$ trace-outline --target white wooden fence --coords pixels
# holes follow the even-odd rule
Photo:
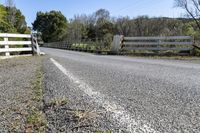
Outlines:
[[[0,44],[0,53],[6,53],[3,55],[7,56],[10,56],[11,54],[9,53],[16,52],[20,52],[27,51],[33,53],[31,54],[35,54],[39,55],[40,54],[40,50],[38,45],[37,40],[33,35],[29,34],[12,34],[4,33],[0,33],[0,39],[1,37]],[[13,41],[14,39],[18,40],[16,39],[21,38],[21,40],[23,39],[27,39],[28,41]],[[24,47],[17,47],[15,46],[19,46],[20,45]],[[10,39],[12,40],[9,40]]]
[[[123,50],[125,51],[136,50],[141,50],[160,51],[170,51],[168,50],[175,51],[188,51],[192,49],[193,47],[194,41],[193,37],[189,36],[171,36],[153,37],[127,37],[116,35],[113,40],[111,51],[115,53],[117,53]]]

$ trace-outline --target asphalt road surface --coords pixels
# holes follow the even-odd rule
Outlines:
[[[137,58],[118,56],[104,56],[86,53],[54,49],[46,48],[41,48],[49,57],[44,66],[47,68],[45,72],[55,75],[51,77],[56,79],[56,75],[62,75],[63,78],[59,77],[59,84],[68,84],[69,81],[88,97],[88,104],[96,104],[100,106],[109,113],[113,123],[117,124],[128,132],[159,132],[163,133],[167,132],[172,133],[200,133],[200,62],[189,61],[167,60],[153,59]],[[54,87],[59,89],[62,87]],[[60,74],[53,74],[54,72]]]

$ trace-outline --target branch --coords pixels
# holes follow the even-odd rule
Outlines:
[[[195,17],[193,13],[188,9],[188,4],[186,0],[185,0],[185,4],[184,7],[189,14],[194,20],[196,22],[197,26],[199,29],[200,31],[200,25],[198,21]]]
[[[193,3],[197,10],[200,12],[200,9],[198,3],[194,0],[192,0]]]

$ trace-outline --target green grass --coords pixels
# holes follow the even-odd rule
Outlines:
[[[172,53],[174,52],[170,53],[164,53],[166,54],[161,53],[160,55],[153,54],[152,56],[152,53],[150,53],[143,51],[143,53],[136,53],[136,54],[135,56],[133,52],[132,56],[131,54],[130,57],[140,57],[144,58],[157,59],[161,59],[176,60],[188,60],[199,61],[200,59],[200,50],[198,49],[194,49],[191,51],[191,55],[184,55],[186,56],[182,55],[183,56],[176,54]],[[143,54],[144,53],[146,54]]]
[[[189,60],[196,61],[200,61],[200,57],[196,56],[136,56],[132,55],[129,57],[139,57],[143,58],[156,59],[161,59],[176,60]]]
[[[27,131],[31,130],[29,131],[33,132],[31,131],[42,133],[46,127],[47,125],[47,121],[45,115],[42,110],[43,103],[43,83],[42,85],[43,79],[43,73],[41,68],[39,69],[38,69],[36,73],[36,77],[33,83],[33,90],[34,96],[32,100],[33,104],[34,105],[30,105],[30,109],[29,113],[27,117],[27,126],[28,124]]]
[[[43,74],[42,70],[37,70],[36,77],[36,79],[33,84],[34,88],[35,98],[34,96],[34,101],[41,102],[43,97],[42,86]]]
[[[30,114],[27,119],[28,124],[30,127],[31,128],[35,128],[36,126],[36,130],[42,132],[44,132],[44,130],[47,125],[46,117],[44,113],[43,112],[38,110],[39,109],[34,109],[36,110],[33,110],[31,114]]]
[[[90,44],[84,43],[76,44],[76,43],[72,45],[72,48],[75,48],[84,50],[85,49],[96,50],[96,44]]]

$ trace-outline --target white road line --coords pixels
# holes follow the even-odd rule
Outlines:
[[[113,102],[110,102],[103,97],[106,97],[102,94],[98,92],[94,91],[94,89],[89,85],[80,80],[71,73],[68,71],[60,64],[52,58],[50,60],[52,61],[54,65],[70,79],[70,81],[77,85],[79,88],[80,89],[89,96],[97,103],[101,105],[105,108],[106,111],[110,112],[114,120],[118,121],[121,126],[127,127],[127,131],[132,133],[136,133],[140,132],[145,133],[158,133],[158,132],[151,128],[151,126],[144,121],[138,120],[136,121],[124,108],[117,104]]]

